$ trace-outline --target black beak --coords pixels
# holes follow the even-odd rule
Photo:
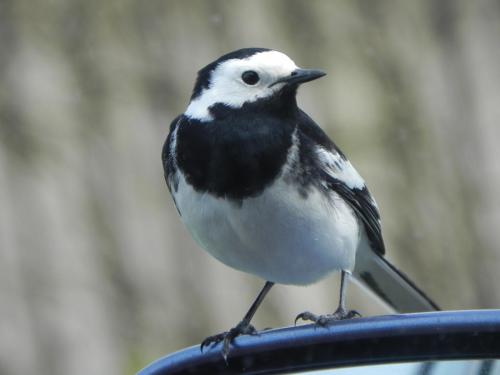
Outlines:
[[[322,71],[318,70],[310,69],[297,69],[292,72],[290,76],[281,78],[268,86],[271,87],[279,83],[284,83],[287,85],[299,84],[311,81],[319,78],[326,75],[326,73]]]

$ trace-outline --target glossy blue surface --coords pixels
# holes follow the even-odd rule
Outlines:
[[[184,349],[159,359],[140,371],[138,375],[150,375],[192,373],[203,373],[203,368],[209,373],[238,373],[244,370],[261,373],[273,372],[265,369],[273,368],[278,371],[283,368],[298,369],[311,366],[317,368],[364,363],[398,362],[418,358],[488,358],[500,356],[500,310],[471,310],[467,311],[449,311],[379,316],[341,321],[325,328],[307,325],[262,331],[258,336],[242,336],[235,339],[226,365],[220,353],[221,344],[206,349],[202,354],[199,345]],[[477,339],[480,344],[467,345]]]

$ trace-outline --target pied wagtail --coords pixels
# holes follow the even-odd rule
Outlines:
[[[251,334],[256,332],[250,321],[265,296],[275,283],[298,285],[307,285],[318,281],[334,271],[341,271],[340,303],[334,314],[318,315],[308,312],[297,315],[297,319],[309,320],[321,325],[358,315],[355,311],[347,311],[345,304],[345,277],[352,272],[387,303],[399,311],[420,311],[437,309],[436,305],[400,272],[383,258],[384,248],[378,209],[362,178],[346,157],[317,124],[296,105],[296,93],[299,85],[325,76],[323,71],[299,68],[286,54],[263,48],[245,48],[226,54],[199,71],[190,102],[185,112],[173,120],[162,154],[162,158],[167,184],[183,222],[196,242],[213,256],[230,267],[256,275],[267,282],[241,322],[228,331],[205,339],[200,347],[223,341],[222,355],[227,358],[231,341],[240,334]]]

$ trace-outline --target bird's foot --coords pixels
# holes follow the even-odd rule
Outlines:
[[[242,321],[226,332],[211,336],[208,337],[201,343],[200,348],[202,352],[205,347],[217,345],[219,342],[223,342],[221,353],[227,364],[227,358],[229,354],[230,350],[230,345],[236,337],[247,334],[252,335],[258,334],[256,329],[252,325],[245,321]]]
[[[352,318],[361,317],[361,314],[354,310],[347,310],[343,308],[338,308],[333,314],[317,315],[307,311],[300,314],[295,318],[295,325],[299,319],[306,321],[311,321],[320,326],[325,327],[334,322],[341,320],[352,319]]]

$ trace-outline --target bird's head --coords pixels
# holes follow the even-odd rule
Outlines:
[[[299,84],[319,78],[325,75],[323,71],[308,69],[301,69],[286,55],[277,51],[261,48],[248,48],[235,51],[222,56],[199,71],[198,76],[188,108],[184,114],[188,117],[202,121],[209,121],[213,119],[213,109],[217,106],[232,109],[240,108],[247,104],[260,103],[264,105],[268,102],[289,98],[295,99],[296,90]]]

